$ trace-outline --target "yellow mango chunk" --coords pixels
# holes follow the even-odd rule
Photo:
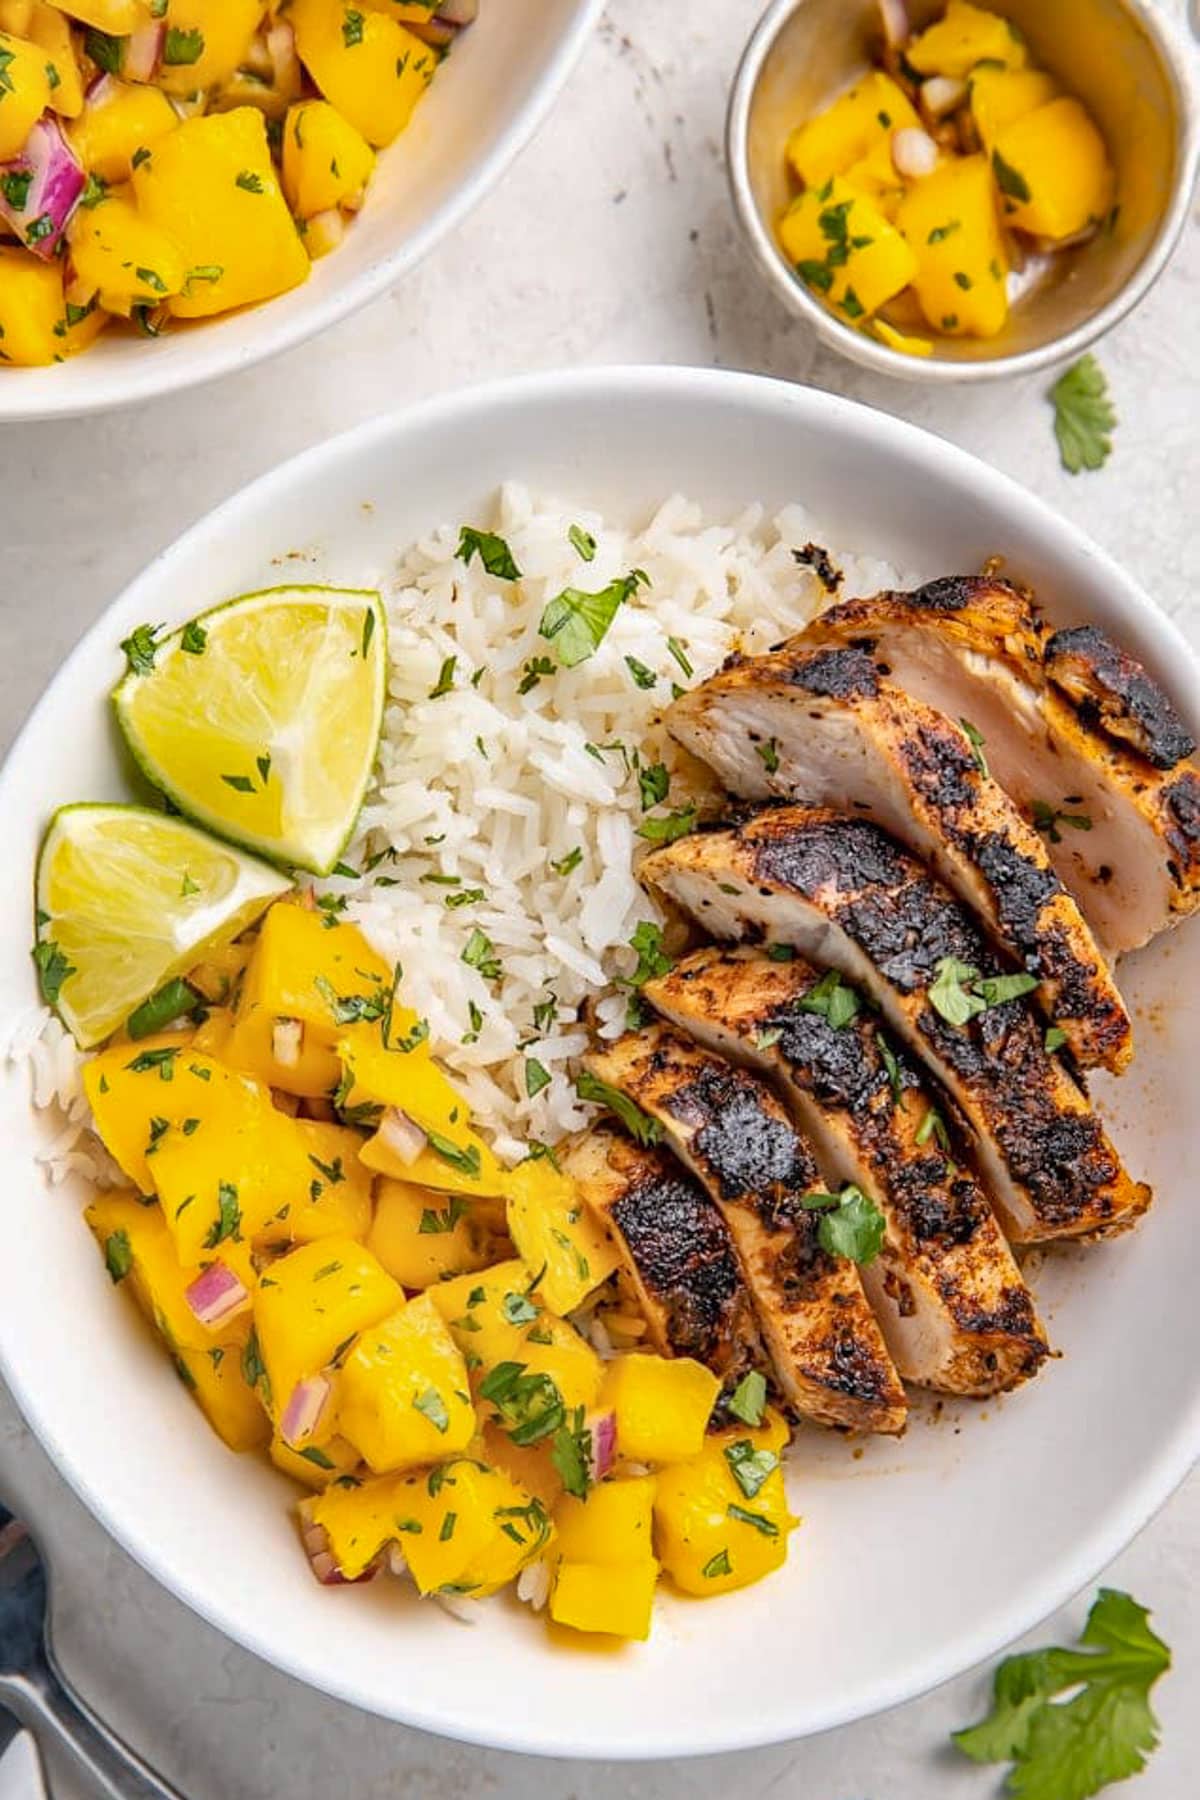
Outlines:
[[[374,1473],[383,1474],[428,1463],[466,1449],[475,1434],[476,1420],[469,1394],[467,1369],[462,1355],[429,1297],[422,1295],[362,1334],[341,1365],[337,1423],[342,1434],[356,1446]]]
[[[872,202],[837,177],[820,188],[810,188],[796,198],[779,223],[779,239],[785,253],[806,285],[851,324],[873,313],[912,281],[917,265],[909,245]]]
[[[905,59],[922,75],[941,75],[962,80],[980,61],[997,62],[1008,68],[1022,68],[1028,59],[1023,39],[1007,19],[962,0],[949,0],[944,15],[905,47]]]
[[[632,1640],[644,1640],[649,1637],[654,1593],[660,1568],[656,1561],[649,1559],[616,1567],[608,1563],[591,1563],[565,1560],[558,1565],[548,1604],[550,1616],[555,1622],[583,1632],[600,1633]]]
[[[142,218],[134,204],[119,195],[108,194],[95,206],[77,208],[68,226],[67,236],[74,273],[80,286],[92,295],[99,294],[103,309],[127,316],[135,304],[157,305],[169,295],[180,292],[186,279],[185,262],[167,233]]]
[[[613,1567],[633,1563],[643,1563],[652,1558],[652,1528],[656,1478],[652,1476],[608,1479],[591,1487],[585,1500],[565,1494],[553,1511],[558,1551],[566,1561]]]
[[[903,354],[921,357],[928,357],[932,355],[934,347],[930,340],[910,333],[901,332],[881,318],[876,318],[873,322],[873,332],[886,346]]]
[[[403,1304],[403,1292],[363,1247],[350,1239],[328,1238],[296,1249],[271,1264],[264,1273],[255,1296],[254,1316],[258,1343],[268,1379],[273,1417],[281,1417],[298,1382],[320,1373],[358,1334],[379,1324]]]
[[[555,1169],[548,1159],[528,1160],[509,1172],[506,1181],[508,1231],[542,1302],[553,1312],[564,1316],[573,1310],[618,1267],[620,1257],[600,1222],[587,1210],[573,1180]]]
[[[501,1363],[520,1364],[523,1376],[547,1376],[567,1409],[593,1407],[599,1394],[604,1370],[599,1358],[573,1326],[542,1308],[535,1293],[527,1292],[529,1278],[522,1261],[512,1260],[481,1272],[456,1278],[429,1289],[429,1295],[471,1366],[473,1385]],[[544,1393],[521,1398],[515,1405],[485,1404],[480,1415],[485,1419],[494,1417],[511,1433],[520,1428],[547,1397]]]
[[[712,1435],[698,1456],[659,1471],[654,1508],[656,1550],[664,1569],[684,1592],[704,1597],[747,1585],[778,1569],[786,1559],[788,1535],[798,1522],[789,1512],[779,1458],[788,1430],[778,1415],[770,1412],[758,1428],[740,1427]]]
[[[1001,205],[1006,223],[1057,242],[1103,222],[1114,202],[1115,176],[1103,138],[1080,101],[1063,96],[1019,118],[998,134],[992,152],[992,169],[1001,197]]]
[[[46,69],[46,56],[40,46],[0,30],[0,161],[15,157],[22,148],[32,127],[50,105],[52,91]]]
[[[83,106],[83,86],[78,62],[72,45],[69,25],[61,10],[40,0],[22,0],[16,5],[10,3],[0,6],[0,27],[26,39],[40,48],[45,54],[46,75],[50,90],[50,107],[62,117],[75,117]]]
[[[890,221],[894,220],[896,211],[905,191],[904,181],[897,171],[892,155],[890,134],[880,140],[870,152],[846,170],[843,178],[847,186],[854,189],[868,199]]]
[[[890,159],[890,138],[894,130],[920,126],[921,120],[902,89],[887,74],[874,69],[817,115],[797,127],[788,138],[786,153],[789,162],[806,187],[820,187],[832,176],[841,175],[881,146]]]
[[[1054,99],[1059,91],[1057,82],[1046,72],[1030,68],[1008,69],[986,66],[974,70],[970,83],[970,109],[982,143],[990,154],[1000,134],[1007,126]]]
[[[271,1439],[269,1451],[271,1461],[284,1473],[313,1490],[321,1491],[340,1478],[350,1476],[361,1467],[361,1459],[356,1448],[344,1438],[337,1436],[324,1438],[320,1444],[309,1443],[299,1450],[286,1443],[276,1430]]]
[[[149,85],[130,83],[111,77],[84,104],[82,111],[69,130],[70,141],[85,168],[110,185],[130,179],[134,157],[153,148],[180,125],[179,117],[160,89]]]
[[[425,1130],[435,1132],[465,1144],[472,1135],[465,1130],[469,1112],[465,1101],[433,1060],[425,1040],[427,1027],[410,1009],[395,1001],[382,1019],[348,1026],[338,1040],[337,1049],[347,1077],[341,1102],[349,1111],[358,1106],[400,1109]]]
[[[145,22],[145,10],[139,0],[64,0],[61,10],[74,19],[112,35],[120,36],[129,34],[139,25]]]
[[[435,51],[392,18],[324,0],[295,0],[290,14],[299,54],[320,92],[374,147],[391,143],[407,123],[437,68]]]
[[[378,1020],[385,1015],[394,973],[372,950],[356,925],[334,921],[326,912],[290,902],[278,902],[269,909],[263,921],[245,980],[242,999],[253,990],[264,1007],[275,1016],[303,1021],[318,1041],[333,1049],[353,1018],[366,1015]]]
[[[1002,330],[1008,315],[1006,284],[1007,260],[987,158],[981,154],[944,162],[931,175],[913,184],[898,210],[897,221],[918,263],[912,286],[929,325],[942,333],[987,338]]]
[[[507,1173],[481,1139],[467,1127],[459,1123],[431,1135],[430,1141],[413,1162],[407,1162],[388,1146],[386,1130],[382,1129],[363,1144],[361,1155],[366,1165],[382,1174],[441,1192],[475,1198],[488,1198],[503,1195]]]
[[[284,191],[295,215],[305,220],[361,196],[374,170],[375,154],[361,133],[332,105],[324,101],[304,101],[289,108],[283,134],[282,163]]]
[[[362,1165],[357,1153],[361,1140],[353,1130],[322,1121],[282,1119],[280,1143],[282,1147],[273,1194],[285,1196],[269,1219],[252,1234],[256,1246],[311,1243],[332,1236],[366,1239],[372,1220],[372,1188],[370,1172]]]
[[[83,1083],[101,1140],[134,1185],[143,1193],[155,1191],[151,1159],[168,1128],[180,1128],[191,1118],[208,1119],[223,1133],[233,1136],[271,1104],[263,1088],[196,1051],[185,1033],[163,1033],[132,1043],[116,1044],[84,1063]]]
[[[105,1258],[110,1275],[131,1290],[141,1309],[158,1330],[175,1362],[178,1374],[221,1438],[232,1449],[241,1451],[264,1446],[270,1433],[266,1416],[241,1367],[250,1327],[248,1315],[238,1319],[216,1335],[208,1331],[193,1314],[186,1301],[186,1289],[195,1272],[185,1272],[179,1264],[159,1209],[125,1195],[105,1195],[88,1206],[85,1216]]]
[[[270,298],[305,281],[311,264],[297,235],[272,166],[262,114],[250,107],[186,120],[154,148],[152,155],[133,170],[135,197],[143,216],[172,235],[180,246],[189,274],[184,290],[169,301],[170,310],[178,317],[200,317]]]
[[[169,0],[166,16],[167,33],[161,67],[155,81],[168,93],[185,96],[214,87],[230,77],[243,61],[264,12],[263,0]]]
[[[386,1270],[408,1290],[423,1290],[445,1278],[482,1269],[491,1260],[488,1241],[470,1202],[426,1188],[384,1177],[379,1182],[373,1219],[365,1243]]]
[[[405,1543],[407,1531],[424,1526],[407,1511],[398,1510],[402,1501],[407,1509],[412,1504],[409,1489],[405,1484],[413,1479],[395,1476],[363,1480],[352,1486],[341,1486],[334,1480],[315,1500],[301,1503],[305,1513],[327,1533],[330,1550],[341,1573],[351,1582],[361,1576],[390,1541]]]
[[[65,308],[61,264],[45,262],[14,246],[0,243],[0,361],[16,366],[52,365],[66,351],[58,329],[63,324]]]
[[[601,1399],[616,1412],[618,1453],[635,1461],[674,1462],[696,1455],[702,1447],[708,1423],[721,1386],[715,1374],[690,1358],[665,1358],[650,1354],[635,1353],[619,1356],[606,1366]]]
[[[65,327],[62,331],[61,341],[68,356],[79,354],[91,345],[109,323],[110,316],[100,308],[98,301],[94,299],[88,306],[82,308],[69,304],[66,309]]]
[[[479,1437],[477,1451],[472,1451],[479,1461],[500,1471],[539,1500],[548,1511],[552,1511],[563,1494],[563,1479],[553,1462],[551,1441],[546,1439],[529,1446],[515,1445],[510,1436],[496,1424],[488,1423]]]

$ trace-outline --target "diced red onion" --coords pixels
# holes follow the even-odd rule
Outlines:
[[[478,11],[478,0],[444,0],[436,13],[427,20],[419,22],[408,21],[406,28],[430,44],[443,48],[453,42],[461,30],[475,21]]]
[[[33,126],[18,157],[0,166],[0,177],[8,175],[31,176],[22,209],[13,208],[0,185],[0,211],[28,249],[47,262],[57,255],[63,233],[87,182],[84,172],[55,119],[48,114]]]
[[[279,1428],[281,1437],[290,1447],[299,1447],[312,1437],[324,1412],[331,1393],[331,1383],[323,1374],[297,1382],[284,1409]]]
[[[188,1306],[197,1319],[209,1329],[214,1331],[250,1308],[252,1301],[251,1295],[239,1278],[222,1262],[216,1261],[186,1288],[185,1295]]]
[[[272,1049],[274,1060],[283,1067],[291,1069],[297,1067],[300,1061],[304,1035],[303,1021],[280,1017],[274,1021],[272,1033]]]
[[[920,97],[923,108],[932,119],[940,119],[957,109],[967,97],[967,85],[963,80],[935,75],[921,84]]]
[[[900,49],[909,41],[910,29],[905,0],[878,0],[878,8],[885,41],[889,48]]]
[[[906,127],[893,133],[891,146],[893,163],[900,175],[911,178],[920,178],[931,174],[938,163],[939,155],[937,144],[929,134],[917,127]]]
[[[406,1577],[409,1573],[407,1560],[398,1543],[392,1542],[387,1547],[385,1555],[385,1564],[388,1571],[391,1575],[400,1578]]]
[[[165,43],[167,25],[151,20],[136,27],[126,40],[121,66],[122,75],[129,80],[143,83],[150,82],[158,71]]]
[[[614,1411],[605,1411],[588,1414],[586,1423],[591,1433],[591,1480],[600,1482],[611,1470],[616,1459],[617,1437],[617,1419]]]
[[[390,1107],[385,1110],[379,1128],[379,1135],[386,1147],[406,1166],[416,1161],[428,1142],[426,1133],[406,1114],[397,1108]]]
[[[94,78],[85,91],[85,101],[89,107],[102,106],[115,97],[119,91],[117,79],[109,72],[103,71]]]
[[[350,1578],[343,1574],[329,1548],[329,1541],[325,1529],[313,1520],[311,1511],[312,1501],[302,1501],[297,1508],[300,1519],[302,1543],[316,1578],[323,1585],[351,1585],[371,1581],[379,1571],[379,1563],[373,1563],[358,1577]]]

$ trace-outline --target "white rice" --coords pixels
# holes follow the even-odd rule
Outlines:
[[[637,966],[629,938],[641,921],[663,922],[635,877],[644,810],[637,770],[661,762],[670,774],[670,792],[653,817],[679,809],[704,793],[702,778],[661,726],[674,683],[691,686],[714,671],[734,647],[756,652],[803,626],[828,598],[815,575],[791,554],[812,540],[824,545],[844,575],[838,598],[907,584],[900,570],[831,544],[798,503],[770,518],[756,505],[723,524],[678,495],[666,500],[642,531],[625,530],[584,509],[565,510],[510,483],[498,495],[493,516],[448,521],[402,553],[387,598],[390,640],[389,695],[379,767],[346,863],[369,874],[328,882],[383,957],[402,966],[404,1000],[429,1022],[430,1038],[501,1157],[515,1161],[531,1138],[553,1143],[592,1114],[576,1097],[571,1074],[589,1039],[581,1009],[598,995],[593,1022],[607,1038],[622,1030],[629,996],[616,984]],[[45,1007],[11,1021],[0,1059],[29,1066],[34,1105],[60,1115],[42,1158],[53,1184],[74,1173],[103,1186],[121,1178],[91,1131],[74,1042]],[[622,605],[596,653],[566,670],[537,630],[546,604],[568,586],[595,592],[637,568],[649,581]],[[462,523],[502,534],[524,576],[509,583],[456,556]],[[475,931],[486,936],[501,970],[492,980],[462,959]],[[522,672],[533,657],[549,657],[555,670],[521,695]],[[575,525],[596,539],[594,560],[584,560],[567,535]],[[526,1088],[532,1059],[550,1078],[532,1098]],[[450,658],[455,658],[451,691],[430,697]],[[626,658],[655,673],[654,687],[639,687]],[[554,999],[556,1013],[536,1024],[533,1009]],[[457,907],[447,902],[475,889],[483,895]],[[687,675],[667,642],[674,639],[692,672]]]

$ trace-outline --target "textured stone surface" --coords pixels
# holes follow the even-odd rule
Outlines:
[[[1200,541],[1195,530],[1200,340],[1195,324],[1200,238],[1193,228],[1166,278],[1100,351],[1121,417],[1113,458],[1102,472],[1073,480],[1059,469],[1042,378],[1003,387],[933,393],[864,375],[816,348],[742,262],[726,195],[720,150],[725,90],[758,0],[616,0],[548,127],[484,206],[402,289],[320,339],[241,379],[114,418],[0,431],[0,742],[6,743],[77,635],[147,559],[214,503],[287,455],[393,405],[487,376],[565,364],[665,360],[757,369],[827,387],[908,417],[975,451],[1035,489],[1137,572],[1154,599],[1200,639]],[[161,1764],[191,1800],[274,1800],[275,1796],[432,1800],[725,1800],[984,1800],[999,1784],[946,1752],[947,1731],[977,1714],[986,1680],[971,1675],[888,1716],[800,1745],[697,1763],[626,1767],[535,1762],[448,1745],[362,1717],[275,1674],[198,1622],[114,1548],[61,1483],[0,1393],[0,1490],[37,1523],[57,1555],[61,1655],[95,1705]],[[1200,1667],[1200,1613],[1187,1597],[1200,1589],[1200,1479],[1195,1476],[1107,1575],[1145,1601],[1176,1653],[1177,1674],[1160,1691],[1165,1746],[1136,1790],[1140,1800],[1173,1800],[1192,1789],[1200,1750],[1200,1719],[1186,1701]],[[1038,1642],[1078,1628],[1083,1600],[1035,1634]]]

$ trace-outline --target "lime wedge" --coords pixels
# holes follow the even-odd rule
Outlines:
[[[354,829],[378,746],[386,688],[386,625],[378,593],[313,586],[274,589],[241,597],[201,615],[160,642],[146,626],[126,641],[131,669],[113,693],[117,717],[130,749],[149,780],[194,821],[277,862],[328,874]]]
[[[142,1001],[247,928],[291,884],[277,870],[168,815],[129,805],[82,804],[65,806],[55,814],[41,847],[36,876],[37,931],[34,954],[43,992],[83,1049],[94,1046],[115,1030]]]

